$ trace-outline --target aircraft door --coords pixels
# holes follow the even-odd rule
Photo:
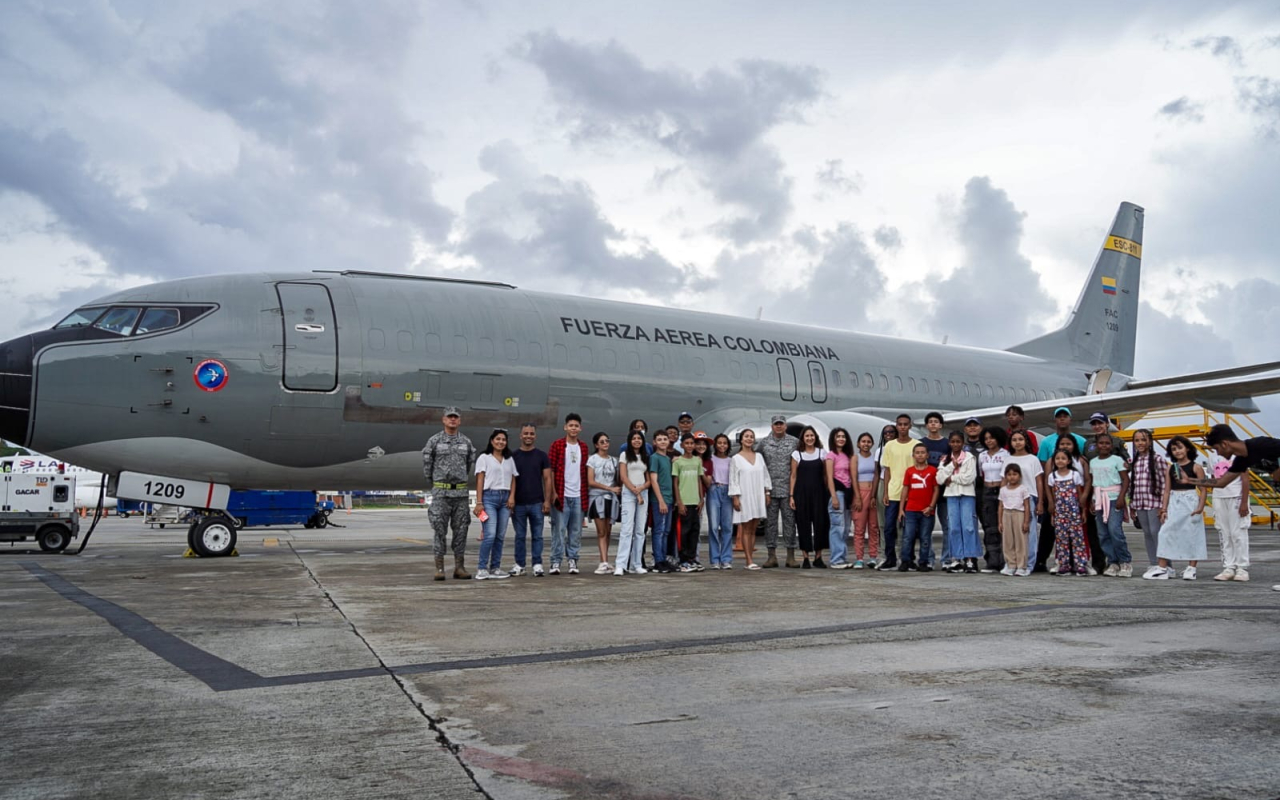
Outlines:
[[[825,403],[827,400],[827,386],[825,370],[821,363],[814,361],[809,361],[807,365],[810,373],[811,389],[811,398],[814,403]]]
[[[796,375],[794,364],[789,358],[778,358],[777,363],[779,378],[780,398],[785,401],[795,401],[797,396]]]
[[[284,349],[282,376],[284,386],[290,390],[327,392],[337,388],[337,334],[334,309],[328,289],[324,285],[300,283],[280,283],[276,286],[282,313]]]

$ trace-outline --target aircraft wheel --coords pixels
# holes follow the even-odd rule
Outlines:
[[[192,527],[189,538],[192,550],[202,557],[211,557],[228,556],[235,548],[237,537],[235,525],[228,517],[217,515],[203,518]]]
[[[60,525],[47,525],[39,530],[37,534],[37,541],[41,550],[48,552],[62,552],[70,544],[70,537],[67,529]]]
[[[164,529],[166,524],[164,523],[159,523],[158,526],[160,529]]]

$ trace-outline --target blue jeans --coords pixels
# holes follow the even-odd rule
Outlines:
[[[884,563],[892,564],[897,562],[897,528],[899,520],[900,501],[891,501],[886,504],[885,513],[885,522],[882,532],[884,545],[883,550]]]
[[[576,561],[579,557],[583,515],[580,497],[564,497],[562,510],[552,507],[552,536],[551,561],[554,566],[566,558]]]
[[[1036,512],[1038,500],[1038,496],[1034,495],[1031,498],[1032,515],[1029,523],[1030,527],[1028,539],[1028,549],[1027,564],[1029,569],[1035,565],[1038,549],[1039,525],[1039,514]]]
[[[512,517],[515,537],[514,554],[515,563],[523,568],[526,564],[526,550],[525,533],[527,529],[532,541],[532,564],[542,564],[544,516],[541,503],[515,505]]]
[[[828,503],[828,510],[830,521],[829,545],[830,549],[830,564],[835,565],[847,563],[848,537],[852,521],[852,516],[848,508],[848,499],[845,493],[837,487],[835,500]]]
[[[1108,500],[1110,504],[1109,520],[1104,523],[1102,511],[1095,511],[1094,514],[1100,543],[1108,563],[1123,564],[1131,562],[1131,556],[1122,530],[1123,512],[1116,509],[1116,499]]]
[[[945,498],[939,497],[939,502],[935,509],[937,521],[937,529],[941,532],[942,555],[941,559],[943,563],[949,562],[954,558],[951,552],[951,548],[948,534],[949,526],[949,509]]]
[[[621,529],[615,557],[615,568],[633,571],[643,566],[643,555],[645,536],[645,520],[648,510],[648,502],[638,502],[636,495],[625,487],[621,494]],[[647,493],[640,496],[647,501]]]
[[[655,566],[666,561],[668,557],[667,546],[667,539],[670,531],[672,518],[674,511],[674,503],[668,504],[666,513],[661,512],[658,503],[658,497],[650,492],[650,503],[652,519],[652,550]]]
[[[708,534],[711,564],[730,564],[733,559],[733,509],[732,498],[729,497],[727,485],[713,484],[709,489],[706,500],[709,528]]]
[[[926,515],[921,511],[911,511],[907,510],[904,517],[904,534],[901,548],[900,557],[903,562],[913,561],[922,566],[933,562],[932,537],[935,519],[933,515]],[[916,541],[919,540],[919,558],[917,562],[914,557]]]
[[[948,523],[947,538],[952,559],[979,558],[983,556],[983,547],[978,535],[975,510],[976,506],[975,496],[970,495],[945,497],[948,509]]]
[[[489,518],[482,525],[482,536],[479,555],[479,568],[492,571],[500,568],[503,545],[511,511],[507,507],[508,491],[499,489],[485,489],[482,495],[482,505]]]

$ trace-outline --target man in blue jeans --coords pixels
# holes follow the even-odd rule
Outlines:
[[[674,566],[668,558],[667,547],[673,514],[675,497],[669,444],[670,440],[665,431],[660,431],[654,438],[654,451],[650,456],[649,465],[652,490],[652,500],[650,504],[652,519],[652,545],[654,560],[653,571],[664,573],[676,571]]]
[[[884,559],[879,566],[880,569],[892,569],[898,567],[897,550],[897,531],[900,520],[901,500],[906,470],[914,464],[913,451],[918,441],[911,437],[912,418],[908,413],[898,414],[895,424],[897,438],[886,443],[881,447],[880,466],[885,472],[885,480],[887,487],[884,498],[885,512],[885,523],[882,532],[884,540]]]
[[[544,520],[550,509],[550,498],[552,490],[552,479],[549,459],[546,453],[536,448],[537,428],[533,423],[525,423],[520,430],[520,447],[512,456],[518,472],[516,479],[515,502],[512,517],[515,539],[515,566],[509,571],[512,576],[525,575],[526,551],[525,532],[529,533],[532,543],[532,574],[536,577],[542,577],[544,573],[542,561]]]

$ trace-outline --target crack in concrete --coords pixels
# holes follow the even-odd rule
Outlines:
[[[461,754],[462,746],[454,743],[437,720],[428,713],[423,704],[416,700],[405,682],[384,660],[355,624],[346,614],[336,600],[315,574],[302,556],[294,548],[292,542],[287,542],[288,546],[309,577],[333,608],[347,624],[353,633],[369,651],[384,672],[393,680],[400,691],[427,723],[429,728],[435,735],[436,742],[449,751],[457,763],[470,779],[480,794],[488,800],[493,800],[492,796],[480,782],[474,770],[466,763]]]

